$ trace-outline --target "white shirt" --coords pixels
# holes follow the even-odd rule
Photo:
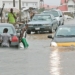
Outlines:
[[[9,40],[11,40],[11,35],[7,33],[2,33],[4,34],[1,34],[0,38],[2,41],[2,46],[8,46],[9,48]]]

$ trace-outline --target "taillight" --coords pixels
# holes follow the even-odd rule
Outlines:
[[[12,36],[11,42],[18,42],[19,40],[17,36]]]

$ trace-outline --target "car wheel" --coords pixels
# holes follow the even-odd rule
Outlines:
[[[56,31],[58,27],[58,25],[55,30]]]
[[[59,25],[60,27],[61,23],[59,20]]]
[[[49,33],[53,33],[55,31],[52,26],[52,29],[49,30]]]
[[[36,35],[38,32],[39,31],[35,31]]]
[[[64,25],[64,22],[61,24]]]
[[[28,29],[27,34],[31,34],[31,31],[29,30]]]
[[[19,45],[16,45],[15,48],[19,48]]]

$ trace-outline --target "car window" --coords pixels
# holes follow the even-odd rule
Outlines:
[[[52,14],[51,17],[53,21],[55,18]]]
[[[75,36],[75,27],[62,27],[64,28],[59,28],[56,33],[56,36],[62,35],[63,36],[71,36],[71,35]]]
[[[63,14],[60,10],[59,12],[59,15],[62,16],[63,16]]]
[[[9,35],[10,34],[14,34],[14,31],[12,27],[8,26],[9,27],[1,26],[0,27],[0,34],[3,33],[4,28],[7,28],[8,30]]]
[[[49,21],[47,20],[51,21],[51,16],[47,15],[35,15],[32,19],[33,21],[37,20],[36,21],[38,20]]]
[[[50,11],[50,15],[51,13],[54,17],[58,17],[59,15],[60,14],[56,11]]]

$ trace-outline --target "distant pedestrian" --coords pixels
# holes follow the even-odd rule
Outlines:
[[[11,7],[9,14],[8,12],[8,17],[7,22],[12,24],[15,25],[16,23],[17,16],[16,15],[13,11],[13,9]]]
[[[8,29],[6,27],[3,31],[3,35],[2,33],[0,37],[1,45],[3,47],[9,47],[9,45],[11,40],[11,36],[12,35],[8,34]]]
[[[28,27],[27,23],[26,25],[21,31],[19,41],[20,39],[20,43],[22,43],[25,49],[26,48],[29,46],[29,45],[26,39],[26,31]],[[25,32],[25,37],[24,35]],[[21,48],[21,45],[20,46]]]
[[[26,37],[26,31],[28,27],[27,23],[26,26],[21,30],[20,35],[20,42],[23,36],[24,38],[24,32],[25,34],[25,39]]]

